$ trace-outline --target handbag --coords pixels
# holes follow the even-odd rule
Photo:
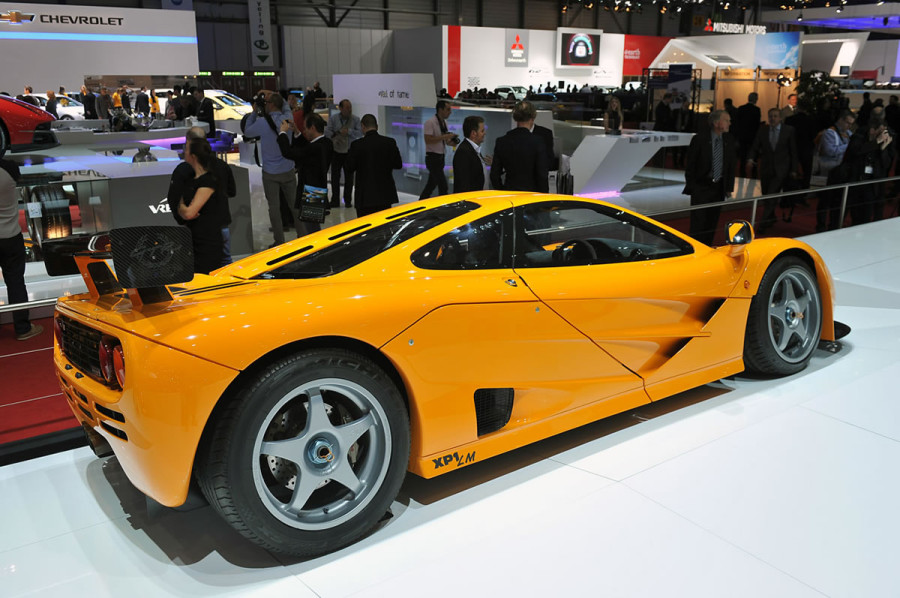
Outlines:
[[[316,187],[305,184],[300,199],[299,214],[301,221],[311,222],[324,223],[328,204],[328,192],[327,188]]]

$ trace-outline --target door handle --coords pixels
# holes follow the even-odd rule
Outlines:
[[[509,278],[505,280],[505,283],[509,285],[509,286],[516,287],[518,286],[516,280],[511,278]]]

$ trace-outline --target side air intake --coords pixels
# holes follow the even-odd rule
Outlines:
[[[504,427],[509,421],[512,409],[514,392],[512,388],[493,388],[491,389],[479,389],[475,391],[474,400],[477,422],[477,435],[482,436],[494,432]]]

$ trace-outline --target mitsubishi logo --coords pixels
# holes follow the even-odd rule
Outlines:
[[[708,18],[707,21],[705,28],[704,26],[704,31],[710,32],[714,31],[713,22],[712,24],[711,18]]]
[[[521,42],[520,37],[521,36],[517,34],[515,37],[515,43],[511,46],[511,50],[524,50],[524,46]]]
[[[7,13],[0,13],[0,22],[7,22],[16,25],[27,22],[31,22],[35,19],[35,14],[28,14],[15,10],[11,10]]]

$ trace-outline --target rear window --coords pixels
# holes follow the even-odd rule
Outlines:
[[[460,201],[426,210],[413,208],[409,212],[398,214],[392,221],[370,228],[366,228],[351,236],[335,244],[306,255],[257,277],[261,279],[303,279],[325,277],[342,272],[357,265],[434,227],[450,221],[464,214],[479,208],[478,204],[468,201]]]

